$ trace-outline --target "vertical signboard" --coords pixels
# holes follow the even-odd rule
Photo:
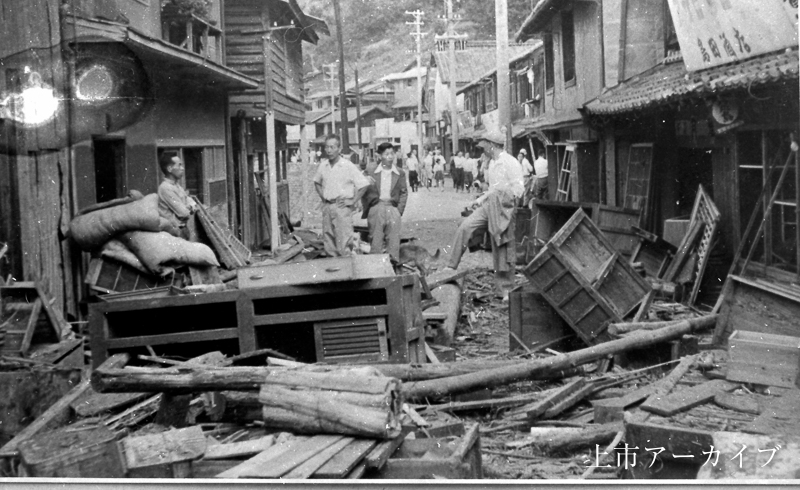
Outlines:
[[[668,0],[670,10],[687,70],[694,71],[756,56],[765,53],[797,45],[797,31],[798,13],[796,0]]]

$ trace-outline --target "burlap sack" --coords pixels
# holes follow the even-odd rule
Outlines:
[[[142,263],[137,256],[126,247],[123,243],[116,239],[112,239],[103,245],[100,253],[101,257],[114,260],[130,266],[139,271],[146,274],[150,274],[150,272]]]
[[[80,248],[87,251],[99,248],[115,236],[126,231],[138,230],[158,232],[161,228],[158,211],[158,194],[149,194],[141,199],[130,203],[99,210],[74,218],[70,223],[70,235]]]
[[[201,243],[190,242],[181,238],[173,236],[166,232],[131,231],[123,234],[119,238],[122,243],[137,256],[147,269],[156,274],[161,274],[166,266],[192,265],[205,266],[220,266],[213,252],[208,246]]]

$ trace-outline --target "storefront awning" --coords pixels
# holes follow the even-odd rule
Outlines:
[[[682,99],[714,95],[737,89],[748,89],[758,85],[798,79],[798,48],[767,54],[739,62],[719,66],[695,72],[688,72],[683,62],[661,64],[633,77],[586,104],[582,111],[589,115],[611,115],[639,111],[664,105]]]

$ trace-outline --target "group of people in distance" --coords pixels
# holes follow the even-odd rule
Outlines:
[[[314,178],[315,188],[323,202],[323,240],[328,256],[346,256],[353,253],[354,243],[352,216],[360,205],[363,217],[367,219],[371,240],[371,253],[387,253],[396,260],[399,256],[402,217],[408,198],[408,185],[417,193],[419,185],[444,188],[444,159],[439,150],[428,152],[421,162],[413,150],[407,156],[408,184],[405,171],[396,164],[397,154],[392,143],[383,143],[377,147],[378,163],[367,167],[365,172],[341,154],[341,139],[333,133],[325,141],[325,159],[320,163]],[[456,190],[472,188],[477,176],[482,175],[484,192],[471,203],[472,212],[459,226],[446,267],[456,270],[472,236],[488,231],[490,237],[496,283],[506,294],[512,285],[516,252],[514,246],[514,222],[516,206],[520,201],[527,202],[527,197],[543,199],[547,192],[547,161],[542,153],[531,165],[523,148],[516,159],[505,151],[506,136],[498,131],[491,131],[483,135],[477,146],[482,152],[481,158],[466,158],[459,152],[453,160],[453,179]]]

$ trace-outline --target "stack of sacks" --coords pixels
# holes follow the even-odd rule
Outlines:
[[[220,266],[213,252],[206,244],[191,242],[171,235],[163,230],[171,228],[170,224],[158,214],[158,194],[150,194],[131,202],[90,212],[76,217],[70,222],[70,235],[83,251],[99,251],[102,257],[112,259],[128,265],[141,272],[163,276],[174,271],[173,267],[184,265],[207,266]]]

